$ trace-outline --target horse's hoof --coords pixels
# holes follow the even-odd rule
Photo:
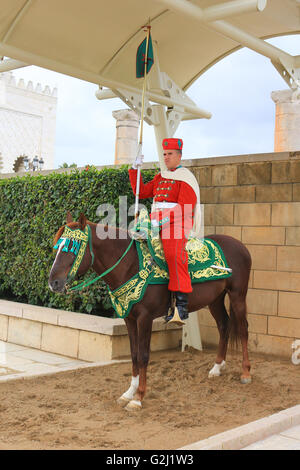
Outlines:
[[[208,376],[208,378],[213,378],[222,376],[221,375],[221,373],[209,373]]]
[[[140,401],[138,400],[131,400],[127,405],[125,408],[127,411],[138,411],[142,409],[142,405]]]
[[[121,406],[122,407],[126,406],[130,401],[130,399],[125,398],[127,397],[121,396],[117,399],[117,404]]]
[[[249,384],[253,381],[252,380],[251,376],[241,376],[241,383],[244,384]]]

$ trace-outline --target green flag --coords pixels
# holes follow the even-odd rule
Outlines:
[[[145,66],[146,52],[146,48],[147,38],[145,38],[139,46],[137,50],[136,59],[136,78],[140,78],[144,77]],[[151,35],[149,35],[148,51],[147,62],[147,69],[146,73],[150,73],[149,72],[154,62],[153,48],[152,43]]]

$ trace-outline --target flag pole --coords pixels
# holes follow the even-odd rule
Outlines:
[[[142,148],[143,134],[144,115],[145,99],[146,85],[147,77],[148,55],[148,50],[150,34],[151,27],[150,24],[150,19],[148,25],[146,26],[147,30],[146,45],[145,57],[144,72],[144,76],[142,96],[141,117],[140,131],[139,134],[138,155],[140,153]],[[140,181],[141,165],[137,165],[137,180],[136,187],[135,210],[135,222],[137,219],[138,213],[139,197],[140,185]]]

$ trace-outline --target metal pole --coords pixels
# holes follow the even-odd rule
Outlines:
[[[138,155],[139,155],[141,151],[142,147],[143,132],[144,114],[144,105],[145,101],[146,83],[147,74],[148,56],[148,51],[150,32],[151,28],[149,24],[147,27],[146,50],[145,56],[144,73],[144,77],[142,97],[141,117],[140,132],[139,136]],[[138,164],[137,173],[136,195],[135,202],[135,220],[137,220],[138,212],[139,198],[140,184],[140,180],[141,166],[139,165]]]

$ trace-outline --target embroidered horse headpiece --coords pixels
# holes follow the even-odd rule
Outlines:
[[[75,254],[75,259],[73,264],[68,275],[68,278],[71,278],[75,276],[79,268],[85,253],[88,243],[90,243],[90,250],[92,258],[92,265],[93,263],[94,257],[91,244],[90,228],[88,224],[87,224],[84,230],[76,229],[72,229],[66,225],[63,232],[61,236],[54,247],[55,250],[59,248],[63,242],[62,252],[70,252]]]

